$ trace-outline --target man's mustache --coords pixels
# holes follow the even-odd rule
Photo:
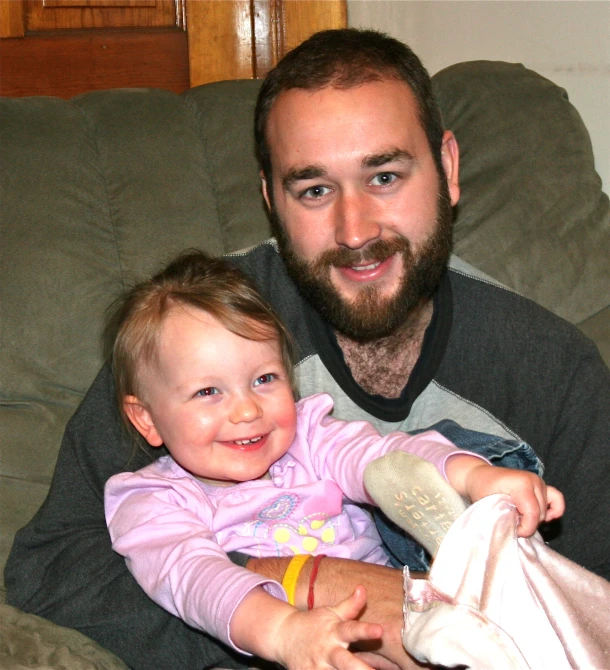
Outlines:
[[[400,236],[396,236],[391,239],[385,240],[377,240],[362,250],[352,250],[344,248],[330,249],[322,253],[316,260],[314,264],[316,269],[327,268],[332,266],[339,267],[346,267],[359,265],[376,262],[383,262],[388,258],[398,253],[410,255],[411,251],[411,244],[407,238]]]

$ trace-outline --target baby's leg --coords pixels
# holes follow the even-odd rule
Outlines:
[[[397,450],[375,460],[365,466],[364,481],[367,492],[385,514],[390,519],[414,538],[434,557],[442,540],[454,520],[467,508],[467,504],[442,476],[432,464],[416,456]]]

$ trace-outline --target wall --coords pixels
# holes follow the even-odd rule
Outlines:
[[[520,62],[566,89],[572,102],[580,113],[591,135],[597,168],[606,192],[610,193],[610,1],[512,0],[467,1],[453,0],[348,0],[348,24],[355,27],[371,27],[387,32],[408,43],[421,58],[431,74],[453,63],[478,59]]]

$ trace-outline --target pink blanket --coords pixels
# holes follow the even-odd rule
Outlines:
[[[467,509],[454,523],[441,544],[427,580],[413,580],[405,567],[404,647],[419,661],[450,667],[466,666],[476,670],[511,670],[515,669],[554,670],[572,669],[593,670],[610,670],[610,583],[561,556],[546,546],[538,534],[529,539],[517,538],[518,513],[507,495],[498,494],[484,498]]]

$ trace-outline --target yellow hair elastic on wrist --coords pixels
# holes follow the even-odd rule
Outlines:
[[[298,554],[293,557],[289,563],[282,580],[282,586],[286,593],[289,604],[295,606],[295,595],[298,579],[301,571],[305,563],[311,558],[311,554]]]

